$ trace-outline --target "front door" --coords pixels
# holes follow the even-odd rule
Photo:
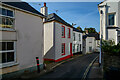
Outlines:
[[[73,56],[72,51],[72,43],[70,43],[70,55]]]

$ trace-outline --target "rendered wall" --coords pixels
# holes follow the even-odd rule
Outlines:
[[[54,36],[55,32],[54,31],[54,22],[47,22],[49,23],[44,23],[44,59],[55,59],[55,49],[54,46],[55,48],[54,41],[55,43]]]
[[[56,60],[70,55],[70,43],[73,43],[73,36],[72,38],[73,34],[73,29],[67,26],[57,22],[55,22],[55,58]],[[63,49],[61,47],[62,43],[65,43],[65,55],[62,55],[61,50]],[[62,26],[65,26],[65,38],[62,38]],[[71,31],[70,35],[71,33],[71,38],[68,38],[68,28],[70,28],[70,33]]]
[[[3,34],[3,40],[11,41],[12,40],[18,40],[14,42],[16,43],[16,47],[15,45],[16,54],[16,61],[15,65],[14,65],[10,67],[2,68],[2,72],[3,74],[6,73],[12,72],[28,68],[36,66],[36,57],[40,57],[39,58],[40,65],[43,64],[43,25],[42,18],[41,18],[37,16],[35,16],[31,14],[16,10],[15,11],[15,31],[17,32],[3,32],[4,36]]]
[[[73,46],[75,43],[75,52],[72,53],[76,53],[82,51],[82,46],[83,48],[82,44],[83,46],[82,41],[82,33],[74,31],[72,32],[75,33],[75,42],[73,39]],[[78,51],[77,52],[77,47],[79,43]],[[80,38],[80,42],[79,39],[79,34],[81,35]],[[80,48],[80,43],[81,45],[81,51]]]

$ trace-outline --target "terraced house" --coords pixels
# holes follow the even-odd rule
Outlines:
[[[43,24],[43,20],[44,16],[39,12],[29,5],[28,3],[24,2],[3,2],[5,3],[0,3],[0,20],[3,20],[1,21],[0,22],[0,69],[1,73],[3,76],[10,75],[9,73],[14,74],[14,76],[21,74],[26,71],[34,71],[36,68],[36,57],[40,58],[39,59],[40,65],[42,68],[43,60]]]
[[[73,34],[72,36],[73,32],[73,27],[69,24],[66,22],[56,14],[54,13],[48,15],[46,4],[45,2],[44,5],[41,9],[42,12],[40,13],[42,13],[46,16],[48,17],[45,19],[44,28],[44,60],[54,61],[56,62],[69,58],[74,54],[72,54],[72,50],[73,36],[72,38]]]
[[[82,47],[83,49],[82,42],[82,32],[77,29],[78,28],[73,28],[73,54],[80,53],[82,53]]]
[[[83,52],[84,54],[89,53],[96,52],[100,52],[100,41],[99,34],[97,33],[89,33],[83,36]],[[87,32],[88,32],[88,31],[87,30]]]

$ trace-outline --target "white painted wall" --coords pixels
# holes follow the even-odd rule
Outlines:
[[[108,29],[108,34],[111,34],[109,35],[108,36],[108,40],[112,40],[115,41],[116,46],[118,42],[117,41],[117,33],[116,29]]]
[[[39,60],[40,64],[43,64],[43,47],[44,49],[43,44],[43,25],[42,18],[39,17],[28,13],[17,10],[15,10],[15,31],[11,32],[4,31],[1,33],[5,34],[3,35],[3,39],[1,40],[13,41],[11,40],[15,41],[16,45],[15,44],[16,56],[16,62],[13,64],[12,65],[14,66],[3,68],[2,70],[3,74],[6,73],[13,72],[15,71],[24,69],[36,66],[36,57],[39,57]],[[13,65],[16,64],[17,63],[17,65]]]
[[[110,27],[120,27],[120,13],[119,15],[120,11],[120,0],[113,0],[115,1],[110,0],[112,1],[108,0],[99,5],[100,6],[102,7],[99,7],[99,13],[102,9],[103,11],[103,15],[100,14],[100,33],[104,32],[103,33],[103,39],[106,40],[113,38],[114,39],[116,44],[117,44],[119,40],[117,39],[117,35],[118,35],[116,31],[115,33],[114,29],[112,30],[108,30],[105,28]],[[108,14],[110,14],[111,13],[115,13],[115,25],[113,26],[109,26],[108,23]],[[112,31],[113,34],[111,34]],[[115,35],[114,37],[112,36]],[[104,6],[105,5],[107,6]]]
[[[52,22],[50,22],[44,23],[44,58],[47,59],[58,60],[59,59],[67,56],[70,55],[70,48],[69,50],[70,46],[70,43],[74,42],[73,41],[72,36],[73,36],[72,32],[73,34],[73,29],[67,26],[62,24],[63,23],[59,23],[54,21]],[[65,43],[65,55],[62,55],[61,50],[62,50],[61,46],[62,48],[62,43]],[[62,26],[65,26],[65,38],[62,38]],[[71,38],[68,38],[68,28],[70,28],[71,34]]]
[[[72,44],[73,42],[73,36],[72,32],[73,34],[73,29],[67,26],[57,22],[55,22],[55,58],[56,60],[63,57],[70,55],[70,48],[69,50],[70,46],[69,48],[71,42]],[[61,47],[62,43],[65,43],[65,55],[62,56],[61,54],[63,54],[61,52],[62,48]],[[65,26],[65,38],[62,38],[62,26]],[[71,38],[68,38],[68,28],[70,28],[71,32]]]
[[[82,51],[83,46],[82,45],[83,45],[82,42],[82,33],[74,31],[73,30],[73,35],[75,32],[75,42],[73,38],[73,48],[75,44],[75,52],[72,53],[76,53]],[[77,52],[77,47],[79,44],[78,50]],[[81,44],[81,51],[80,48],[80,43]],[[80,35],[80,41],[79,38],[79,33]]]
[[[95,39],[94,37],[87,37],[86,40],[86,53],[90,53],[89,48],[90,47],[92,47],[92,51],[94,51],[95,47],[96,44]]]
[[[46,22],[48,23],[44,23],[44,58],[47,59],[55,59],[55,53],[54,55],[55,51],[55,48],[54,41],[55,43],[54,39],[55,41],[54,36],[55,32],[54,31],[55,27],[54,29],[54,22]]]
[[[100,47],[99,43],[100,45],[100,40],[96,40],[95,37],[87,37],[87,38],[83,40],[83,54],[89,53],[94,52],[99,52],[100,51]],[[90,52],[89,47],[92,47],[92,51]]]

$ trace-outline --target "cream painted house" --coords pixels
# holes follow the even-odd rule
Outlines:
[[[0,3],[0,10],[2,10],[0,13],[0,21],[1,19],[0,26],[0,70],[3,77],[7,75],[7,77],[14,76],[18,76],[16,75],[21,74],[27,71],[31,71],[31,72],[37,69],[36,67],[37,65],[36,61],[36,57],[40,58],[39,59],[39,64],[42,69],[43,61],[43,38],[43,20],[44,16],[39,12],[29,5],[28,3],[24,2],[3,2],[5,3]],[[9,74],[10,73],[12,74]]]
[[[73,28],[73,54],[80,53],[82,53],[82,50],[83,47],[82,44],[83,46],[82,42],[83,44],[82,39],[83,41],[82,36],[82,32],[75,28]]]
[[[86,53],[99,52],[100,50],[100,41],[99,34],[97,33],[89,33],[83,36],[83,53],[86,54]]]
[[[45,2],[44,5],[41,9],[41,13],[42,13],[46,16],[48,17],[45,19],[44,26],[44,60],[55,61],[53,62],[58,62],[65,59],[70,58],[73,54],[72,55],[72,50],[73,36],[72,38],[73,29],[71,25],[64,21],[64,20],[54,13],[48,15],[46,4]]]
[[[100,35],[103,35],[103,39],[106,40],[114,40],[116,45],[118,42],[119,44],[120,38],[120,0],[105,0],[99,4],[98,7],[100,15]]]

